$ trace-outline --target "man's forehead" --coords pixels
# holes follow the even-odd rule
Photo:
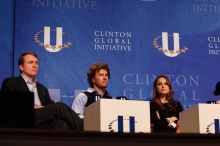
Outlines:
[[[24,60],[28,60],[27,61],[31,60],[38,61],[38,59],[34,56],[29,54],[24,56]]]
[[[107,70],[105,69],[100,69],[95,72],[97,73],[107,73],[108,74]]]

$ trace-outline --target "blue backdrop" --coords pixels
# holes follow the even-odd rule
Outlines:
[[[13,53],[13,24],[14,20],[13,15],[14,13],[13,0],[2,0],[4,1],[0,1],[0,16],[2,19],[0,22],[0,46],[1,50],[0,57],[0,84],[4,78],[8,76],[12,76],[13,74],[13,58],[14,60]]]
[[[156,76],[164,74],[170,77],[175,91],[175,98],[178,100],[187,108],[192,105],[210,100],[215,100],[219,97],[213,97],[213,91],[216,83],[220,78],[220,71],[217,67],[220,59],[220,1],[216,0],[148,0],[41,0],[23,0],[9,1],[4,0],[2,3],[10,6],[4,7],[4,12],[11,12],[10,17],[4,17],[8,23],[1,24],[1,28],[4,32],[1,36],[0,44],[2,49],[0,56],[0,66],[1,68],[0,81],[7,76],[18,75],[17,60],[18,56],[23,52],[29,50],[34,51],[38,54],[40,62],[40,69],[38,80],[50,89],[50,93],[55,100],[64,102],[70,106],[75,96],[79,91],[87,89],[86,72],[91,64],[97,62],[105,62],[109,64],[111,71],[111,78],[108,90],[114,96],[124,95],[131,99],[138,100],[147,100],[151,99],[152,84]],[[13,2],[15,7],[15,16],[13,10]]]

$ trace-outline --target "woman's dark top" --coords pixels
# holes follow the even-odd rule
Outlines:
[[[150,103],[150,108],[151,120],[152,132],[161,132],[174,133],[176,130],[177,129],[169,125],[169,124],[167,120],[165,119],[174,116],[178,118],[179,120],[179,114],[182,110],[183,112],[183,108],[180,102],[175,100],[173,101],[172,102],[172,108],[168,107],[168,105],[167,103],[163,103],[161,107],[155,103],[153,102]],[[159,113],[159,118],[158,116]],[[177,122],[176,120],[175,123]],[[157,113],[158,111],[158,115]]]

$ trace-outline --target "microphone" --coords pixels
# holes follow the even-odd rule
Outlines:
[[[95,101],[97,101],[102,97],[99,95],[95,95],[94,98]]]
[[[212,104],[217,104],[216,101],[208,101],[205,103]]]
[[[116,99],[123,100],[130,100],[125,96],[117,96]]]

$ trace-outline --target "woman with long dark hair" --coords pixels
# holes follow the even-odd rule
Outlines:
[[[174,100],[174,92],[171,85],[169,78],[164,75],[161,75],[156,78],[153,85],[153,97],[150,105],[151,115],[151,120],[152,132],[165,132],[172,133],[179,132],[178,125],[179,113],[184,110],[183,109],[182,106],[180,102],[176,100]]]

